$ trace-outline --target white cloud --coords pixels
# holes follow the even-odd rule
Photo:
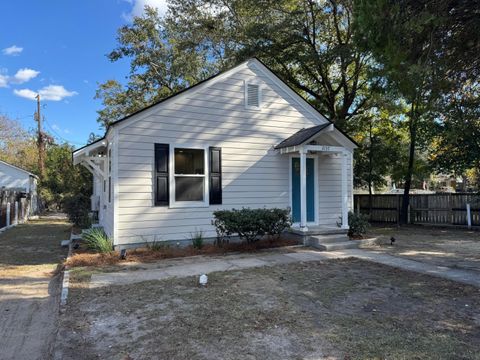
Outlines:
[[[123,13],[122,16],[126,21],[131,22],[134,17],[143,15],[145,11],[145,6],[149,6],[157,9],[160,16],[164,16],[168,9],[168,0],[124,0],[132,5],[132,10],[128,13]]]
[[[0,88],[5,87],[9,86],[8,85],[8,76],[6,75],[0,74]]]
[[[7,48],[4,48],[2,51],[4,55],[8,55],[13,56],[19,55],[23,50],[23,48],[21,47],[15,46],[17,45],[13,45]]]
[[[17,90],[19,89],[14,89],[14,94],[21,97],[33,100],[35,100],[37,93],[32,90],[28,89],[23,89]]]
[[[18,70],[16,74],[12,77],[11,81],[15,83],[20,84],[27,82],[32,79],[36,77],[41,72],[31,69],[27,68],[23,68],[23,69]]]
[[[70,91],[66,90],[63,86],[59,85],[50,85],[45,87],[44,87],[36,92],[30,89],[26,89],[14,90],[14,94],[18,96],[33,100],[35,100],[36,95],[39,94],[42,100],[60,101],[65,98],[73,96],[79,94],[74,91]]]
[[[41,97],[45,100],[59,101],[64,99],[64,98],[73,96],[78,94],[78,93],[74,91],[70,91],[66,90],[63,86],[59,85],[49,85],[39,90],[39,93]]]

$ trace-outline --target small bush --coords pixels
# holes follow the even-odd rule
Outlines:
[[[287,229],[291,226],[290,215],[290,209],[284,209],[274,208],[272,209],[265,209],[262,213],[261,219],[264,232],[272,238],[278,238],[283,231]]]
[[[224,242],[225,238],[235,234],[248,243],[254,242],[264,235],[275,236],[279,234],[291,225],[289,213],[289,209],[257,209],[243,208],[241,209],[223,210],[215,211],[213,223],[216,229],[217,235],[217,242]]]
[[[113,251],[113,243],[111,240],[101,228],[93,228],[86,231],[82,236],[82,238],[85,242],[87,248],[93,251],[100,253],[108,253]]]
[[[70,221],[75,225],[81,228],[88,228],[91,226],[90,209],[90,197],[85,194],[80,193],[65,197],[63,201],[63,207]]]
[[[349,227],[348,236],[351,238],[356,238],[363,237],[366,233],[370,225],[368,221],[368,217],[367,215],[352,213],[354,212],[349,212],[348,215],[348,221]]]
[[[191,238],[192,244],[195,249],[202,249],[204,244],[204,239],[203,232],[202,230],[198,230],[191,234]]]

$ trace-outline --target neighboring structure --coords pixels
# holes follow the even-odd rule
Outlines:
[[[25,220],[29,217],[38,214],[38,202],[37,189],[38,177],[34,174],[0,160],[0,229],[12,225]]]
[[[304,233],[317,228],[337,229],[339,221],[343,230],[348,228],[347,215],[352,206],[352,162],[355,143],[318,112],[257,59],[252,59],[112,124],[102,139],[73,152],[73,162],[85,165],[94,174],[94,194],[91,207],[98,212],[99,223],[113,239],[115,247],[127,247],[151,241],[177,241],[189,239],[194,231],[201,231],[207,237],[215,237],[216,233],[211,223],[213,211],[217,209],[278,207],[291,208],[294,226]]]

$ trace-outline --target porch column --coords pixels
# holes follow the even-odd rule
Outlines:
[[[307,150],[302,146],[299,151],[300,155],[300,216],[300,230],[304,231],[308,231],[307,224],[307,181],[306,160]]]
[[[348,178],[347,173],[348,156],[348,152],[342,150],[341,156],[342,160],[341,169],[341,186],[342,208],[342,224],[341,229],[349,229],[348,220],[348,199],[349,201],[348,192]]]

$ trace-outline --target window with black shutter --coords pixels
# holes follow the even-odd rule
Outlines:
[[[222,204],[222,190],[221,167],[221,148],[215,147],[209,147],[210,170],[210,174],[209,183],[210,187],[209,192],[209,199],[211,205],[218,204]]]
[[[155,177],[154,181],[155,189],[155,206],[169,206],[169,144],[155,144]]]

